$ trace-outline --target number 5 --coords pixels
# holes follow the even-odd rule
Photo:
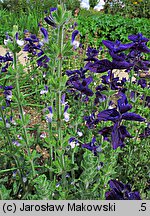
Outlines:
[[[141,206],[141,211],[146,211],[146,203],[142,203]]]

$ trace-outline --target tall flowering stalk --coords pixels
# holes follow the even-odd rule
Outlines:
[[[58,28],[58,37],[57,35],[58,43],[59,52],[58,55],[58,75],[57,73],[58,77],[58,82],[59,80],[58,87],[58,91],[56,95],[57,107],[56,105],[57,113],[57,123],[58,139],[58,145],[62,147],[62,141],[61,124],[61,89],[62,73],[62,60],[63,56],[62,52],[63,48],[63,33],[64,35],[63,29],[63,25],[60,25]]]
[[[17,26],[14,26],[13,31],[13,37],[11,41],[8,39],[9,40],[5,41],[6,45],[8,45],[13,54],[13,67],[15,74],[15,80],[16,94],[15,94],[17,105],[18,105],[19,113],[22,124],[23,137],[26,145],[26,149],[28,154],[29,159],[30,158],[29,162],[30,161],[32,172],[32,177],[36,176],[35,175],[35,171],[33,161],[30,150],[30,145],[28,137],[28,135],[26,127],[27,126],[26,123],[23,108],[21,95],[19,81],[20,76],[19,71],[19,69],[17,65],[17,53],[21,50],[20,46],[21,46],[25,43],[17,37],[19,37],[17,30]]]
[[[65,10],[63,5],[62,4],[57,6],[57,8],[50,8],[50,12],[49,16],[45,17],[45,21],[55,30],[56,34],[57,52],[57,56],[53,56],[55,65],[56,70],[56,74],[53,74],[53,75],[57,81],[56,80],[55,89],[56,93],[55,102],[55,106],[54,113],[56,109],[56,125],[57,133],[56,142],[56,146],[54,147],[54,151],[55,157],[58,157],[59,154],[59,160],[61,161],[62,171],[62,183],[65,188],[66,182],[66,173],[64,153],[63,139],[62,126],[62,111],[63,109],[62,104],[62,100],[61,102],[62,96],[63,86],[65,86],[65,82],[67,82],[63,79],[62,72],[62,67],[64,55],[64,46],[65,48],[64,39],[64,27],[70,18],[71,16],[70,12],[68,12]],[[58,150],[62,150],[61,152]]]

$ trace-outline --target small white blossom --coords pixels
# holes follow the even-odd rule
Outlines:
[[[67,123],[69,121],[70,117],[69,116],[70,114],[66,112],[64,114],[64,119]]]
[[[77,133],[79,137],[83,136],[83,133],[79,131]]]
[[[23,46],[24,45],[24,41],[22,40],[16,40],[16,41],[19,46]]]

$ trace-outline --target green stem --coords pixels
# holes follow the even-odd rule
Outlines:
[[[53,179],[53,174],[52,169],[53,155],[53,147],[50,143],[50,164],[49,175],[51,182]],[[52,122],[48,124],[49,130],[49,137],[52,142],[52,138],[51,140],[52,133]]]
[[[31,157],[31,155],[29,145],[28,135],[27,133],[25,120],[24,115],[23,109],[20,96],[20,92],[19,79],[19,74],[17,68],[17,58],[16,53],[13,53],[14,59],[14,68],[16,72],[16,97],[19,110],[20,115],[22,122],[23,126],[22,127],[23,132],[26,145],[26,150],[27,148],[28,155],[30,158],[30,162],[32,170],[32,175],[34,178],[35,174],[35,170],[34,168],[33,159]]]
[[[59,83],[57,95],[57,123],[58,139],[58,146],[61,146],[62,148],[62,141],[61,143],[62,138],[61,127],[61,87],[62,71],[62,57],[63,41],[63,26],[60,26],[58,29],[58,45],[59,49],[58,58],[58,77]]]
[[[66,174],[65,161],[63,151],[62,133],[62,129],[61,110],[62,109],[61,104],[61,91],[62,73],[62,66],[63,58],[62,54],[63,48],[63,25],[62,25],[58,27],[58,36],[57,40],[59,49],[58,58],[58,69],[57,67],[58,73],[58,81],[59,81],[57,94],[56,97],[56,101],[57,119],[57,127],[58,137],[57,148],[61,148],[62,150],[61,158],[62,170],[63,170],[62,179],[63,186],[65,189],[66,183]]]

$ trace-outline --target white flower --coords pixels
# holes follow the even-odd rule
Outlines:
[[[17,141],[16,141],[11,142],[15,145],[19,147],[21,144]]]
[[[16,42],[19,46],[23,46],[24,45],[24,41],[23,40],[19,40],[19,36],[18,32],[15,34]]]
[[[6,128],[10,128],[12,126],[10,124],[6,122]]]
[[[75,149],[76,143],[75,141],[74,141],[70,142],[69,144],[73,150],[74,147]]]
[[[75,50],[76,49],[78,48],[80,44],[79,41],[75,40],[72,42],[72,44]]]
[[[16,41],[19,46],[23,46],[24,45],[24,41],[22,40],[16,40]]]
[[[77,133],[79,137],[83,136],[83,133],[79,131]]]

